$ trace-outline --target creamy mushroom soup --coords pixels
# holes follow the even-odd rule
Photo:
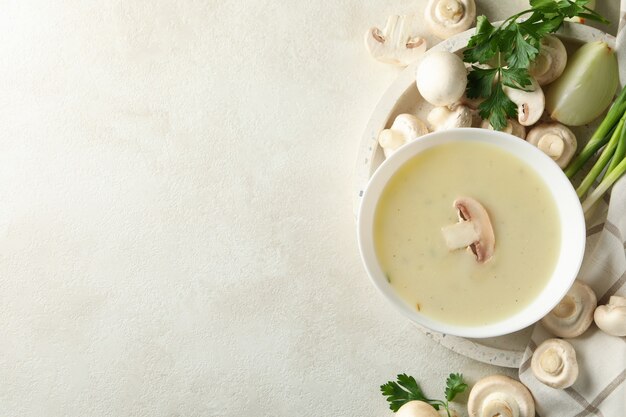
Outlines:
[[[430,148],[407,162],[390,180],[382,194],[375,213],[374,240],[378,259],[392,287],[405,302],[428,317],[454,325],[471,325],[490,324],[511,316],[526,307],[543,289],[555,268],[560,247],[560,225],[555,202],[543,180],[526,164],[511,154],[492,145],[458,141]],[[455,228],[460,234],[453,239],[448,235]],[[491,232],[484,221],[490,222]]]

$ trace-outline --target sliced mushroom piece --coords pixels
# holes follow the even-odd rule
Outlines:
[[[522,139],[526,139],[526,131],[525,127],[520,124],[515,120],[508,118],[506,127],[501,131],[503,132],[511,134],[518,137]],[[493,130],[495,129],[493,127],[488,120],[483,120],[481,123],[481,128]]]
[[[406,66],[414,62],[423,55],[427,48],[427,42],[423,37],[419,36],[416,30],[417,24],[417,20],[415,15],[394,15],[388,17],[386,25],[382,32],[379,28],[375,27],[368,30],[365,35],[365,44],[372,57],[382,62],[398,66]]]
[[[441,230],[447,247],[451,250],[455,250],[463,248],[468,248],[475,255],[477,263],[485,263],[493,256],[495,247],[495,237],[492,225],[488,214],[485,208],[476,200],[470,197],[460,197],[454,201],[453,205],[458,211],[459,222],[455,224],[443,227]]]
[[[538,125],[531,129],[527,136],[527,141],[538,148],[556,162],[560,168],[564,168],[569,164],[577,149],[577,142],[575,134],[566,126],[559,123],[544,123]]]
[[[564,45],[560,39],[552,35],[548,35],[541,39],[541,45],[539,54],[531,64],[529,68],[529,72],[536,80],[541,87],[552,82],[558,78],[563,72],[566,66],[567,60],[567,52]]]
[[[460,104],[456,104],[450,108],[445,106],[433,108],[427,116],[427,120],[430,125],[432,131],[444,130],[461,127],[471,127],[474,119],[474,112],[469,108]]]
[[[381,131],[378,137],[378,141],[384,152],[386,158],[387,158],[403,145],[415,139],[428,133],[428,129],[425,123],[413,115],[407,114],[400,114],[395,118],[393,123],[390,128]]]
[[[540,321],[546,329],[556,336],[560,337],[571,338],[576,337],[584,333],[589,327],[593,319],[593,313],[597,305],[597,299],[593,290],[586,284],[578,280],[576,280],[566,295],[553,310]]]
[[[538,380],[548,386],[559,389],[564,389],[573,385],[577,378],[579,373],[575,350],[571,344],[561,339],[548,339],[538,346],[533,355],[531,361],[531,368],[533,373]]]
[[[458,102],[460,98],[464,95],[467,83],[467,71],[463,62],[460,57],[450,52],[442,51],[431,52],[425,55],[418,67],[416,73],[416,85],[422,97],[431,104],[435,106],[450,106]]]
[[[445,39],[469,29],[473,24],[476,18],[476,6],[474,0],[429,0],[425,10],[425,19],[432,33],[439,38]]]
[[[608,334],[621,337],[626,336],[626,297],[616,296],[611,296],[608,304],[597,307],[594,314],[594,319],[597,326],[603,331]]]
[[[429,404],[425,402],[421,401],[413,400],[415,401],[410,401],[401,406],[396,413],[394,417],[440,417],[439,413]]]
[[[532,396],[527,388],[519,382],[503,375],[494,375],[483,378],[476,383],[469,394],[468,403],[468,412],[471,417],[535,417],[535,405]]]
[[[537,122],[544,112],[545,104],[545,97],[543,92],[537,81],[531,77],[531,85],[526,87],[527,91],[506,86],[502,87],[505,93],[518,107],[518,120],[521,125],[526,126],[530,126]]]

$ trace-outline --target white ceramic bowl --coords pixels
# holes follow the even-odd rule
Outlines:
[[[562,299],[578,274],[584,252],[586,236],[584,215],[578,198],[571,184],[560,168],[548,157],[536,148],[525,141],[509,134],[485,129],[464,128],[431,133],[403,146],[381,165],[373,175],[364,194],[358,217],[358,240],[361,254],[366,270],[372,281],[388,301],[414,322],[436,331],[448,334],[466,337],[479,338],[498,336],[514,332],[530,325],[542,318]],[[431,319],[408,306],[396,293],[386,279],[375,252],[373,233],[374,216],[380,196],[390,178],[405,162],[426,149],[449,142],[459,140],[492,144],[516,156],[537,172],[544,181],[555,200],[561,224],[561,248],[555,269],[545,288],[531,304],[513,316],[492,324],[480,326],[457,326]]]

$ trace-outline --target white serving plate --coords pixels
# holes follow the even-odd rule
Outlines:
[[[419,62],[405,68],[384,94],[375,108],[362,137],[358,153],[354,179],[353,209],[356,218],[364,191],[373,173],[384,160],[382,149],[378,146],[377,138],[380,131],[389,127],[397,115],[403,113],[413,114],[424,120],[433,106],[421,99],[415,84],[415,70]],[[415,326],[431,338],[452,351],[482,362],[505,367],[517,368],[521,362],[524,350],[532,332],[532,326],[508,335],[484,339],[471,339],[438,333],[418,325]],[[602,40],[615,49],[615,37],[592,27],[574,23],[565,23],[557,35],[564,43],[569,52],[583,43]],[[475,30],[473,28],[434,46],[431,50],[448,51],[457,53],[463,49]],[[572,129],[579,139],[579,147],[584,146],[585,139],[590,137],[601,118],[596,123]],[[618,51],[620,56],[620,76],[623,83],[626,79],[625,51]]]

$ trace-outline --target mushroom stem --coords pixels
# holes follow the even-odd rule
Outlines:
[[[443,227],[442,231],[446,245],[451,250],[461,249],[469,246],[479,238],[479,235],[473,222],[469,221],[461,221],[461,222]]]
[[[555,159],[559,158],[563,154],[564,146],[563,139],[559,136],[555,134],[547,134],[542,137],[538,142],[538,148],[552,158]]]

